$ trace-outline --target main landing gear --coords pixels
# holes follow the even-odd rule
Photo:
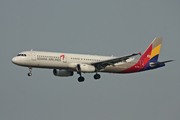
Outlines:
[[[96,80],[101,78],[100,74],[97,74],[97,72],[94,76],[95,81]]]
[[[81,76],[81,72],[78,72],[78,73],[80,76],[78,79],[79,82],[84,82],[85,78]]]
[[[85,78],[81,76],[78,78],[79,83],[80,82],[84,82]]]
[[[28,76],[32,76],[32,69],[33,68],[29,67],[29,71]]]
[[[81,73],[79,71],[78,73],[80,76],[78,79],[79,82],[84,82],[85,78],[81,76]],[[101,78],[100,74],[95,73],[97,74],[94,75],[94,79],[96,80]]]

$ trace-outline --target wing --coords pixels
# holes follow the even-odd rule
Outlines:
[[[90,63],[91,65],[95,66],[95,67],[98,71],[105,68],[105,67],[110,65],[115,66],[114,64],[120,62],[125,61],[130,57],[138,55],[140,53],[134,53],[134,54],[121,57],[117,57],[112,59],[109,59],[101,61]]]

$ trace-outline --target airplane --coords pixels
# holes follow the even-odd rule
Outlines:
[[[25,51],[20,53],[15,57],[12,60],[13,63],[20,66],[26,67],[30,68],[29,69],[28,77],[32,75],[32,68],[40,68],[53,69],[53,73],[55,76],[64,77],[73,76],[74,72],[77,72],[80,76],[78,79],[79,82],[83,82],[85,79],[82,75],[82,73],[95,73],[94,78],[96,80],[101,78],[100,74],[98,74],[99,72],[114,73],[132,73],[145,71],[154,69],[159,68],[165,66],[165,63],[174,61],[175,60],[171,60],[160,62],[158,60],[159,55],[162,41],[162,37],[156,37],[150,45],[141,56],[141,52],[139,53],[135,53],[128,55],[120,57],[107,56],[87,55],[83,54],[79,54],[61,53],[53,52],[33,51],[34,50],[29,51]],[[136,58],[132,56],[137,56],[135,55],[140,55],[140,57]]]

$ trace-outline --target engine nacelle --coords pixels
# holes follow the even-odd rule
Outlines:
[[[73,74],[73,71],[62,70],[58,70],[54,69],[53,72],[54,75],[57,76],[64,77],[73,76],[74,72]]]
[[[91,65],[85,64],[78,64],[77,66],[78,70],[79,68],[81,72],[95,72],[95,67]]]

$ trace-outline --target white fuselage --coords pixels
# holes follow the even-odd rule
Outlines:
[[[18,56],[14,57],[12,60],[12,62],[18,65],[26,67],[40,68],[59,69],[64,69],[69,70],[76,71],[77,64],[86,64],[100,61],[114,58],[116,57],[113,57],[104,56],[90,55],[77,54],[61,53],[49,52],[33,51],[26,51],[18,54]],[[133,59],[135,58],[131,58],[126,61],[128,62],[120,62],[115,64],[116,66],[117,67],[111,66],[106,67],[106,69],[100,71],[104,72],[108,72],[115,73],[120,71],[126,69],[133,64],[139,60]],[[130,61],[135,61],[133,62]]]
[[[165,66],[165,63],[174,61],[172,60],[165,61],[161,62],[158,62],[158,58],[161,46],[162,38],[160,37],[156,37],[143,54],[141,56],[141,52],[127,55],[119,57],[115,57],[91,55],[76,54],[64,53],[49,52],[35,51],[27,51],[19,53],[19,54],[11,60],[15,64],[29,68],[29,71],[28,76],[32,76],[32,68],[44,68],[53,69],[53,73],[55,76],[64,77],[73,76],[75,70],[80,76],[78,79],[79,82],[83,82],[84,78],[81,73],[91,73],[95,72],[94,79],[100,79],[101,77],[99,73],[98,75],[98,72],[119,73],[131,73],[140,72],[144,71],[151,70]],[[140,57],[135,59],[131,57],[137,56],[135,55],[140,55]]]

